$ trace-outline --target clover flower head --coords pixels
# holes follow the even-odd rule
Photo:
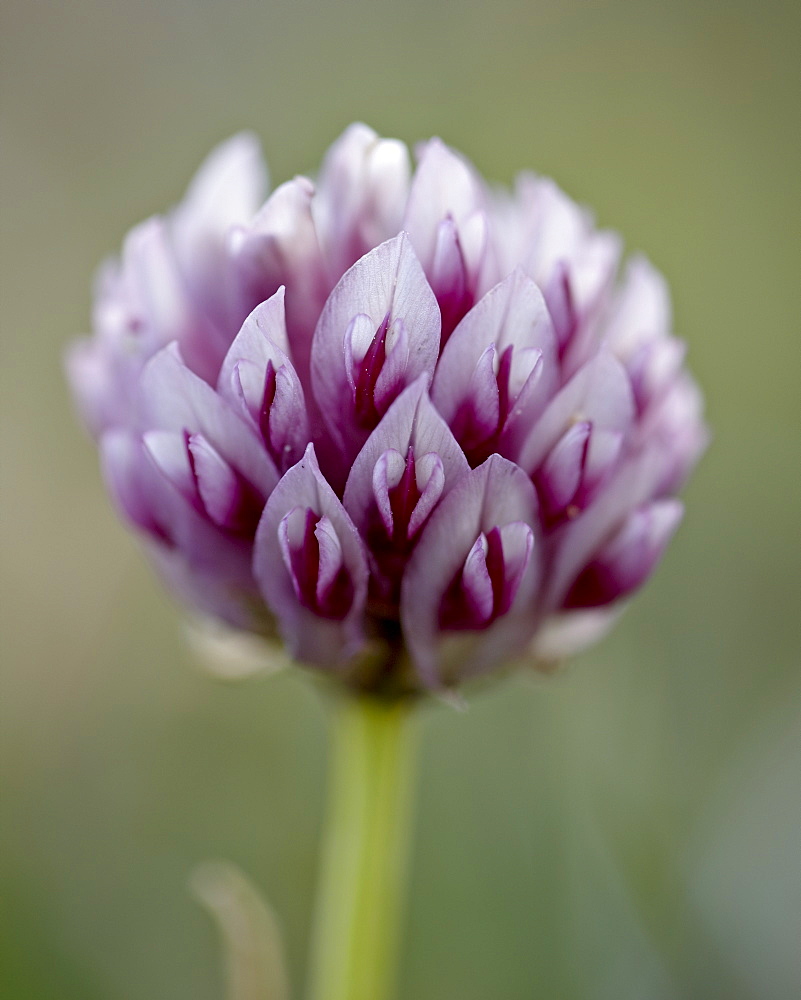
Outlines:
[[[443,689],[523,655],[545,662],[568,655],[604,632],[624,600],[649,576],[681,517],[678,492],[707,442],[700,392],[685,369],[683,344],[672,335],[669,297],[662,277],[640,256],[620,270],[621,243],[548,180],[524,173],[511,194],[489,188],[467,160],[435,138],[419,147],[414,172],[405,146],[356,123],[333,144],[315,181],[299,176],[265,196],[266,179],[257,143],[250,135],[237,136],[211,153],[176,210],[138,225],[97,279],[92,337],[73,345],[67,366],[77,404],[100,449],[106,485],[124,518],[140,532],[162,577],[191,608],[240,629],[281,638],[297,661],[336,673],[359,688],[392,691]]]

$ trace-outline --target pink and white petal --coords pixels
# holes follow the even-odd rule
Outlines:
[[[226,335],[210,320],[187,282],[177,259],[167,220],[155,217],[138,226],[127,235],[123,250],[123,264],[126,282],[132,294],[139,321],[150,344],[149,354],[174,340],[179,343],[187,365],[205,381],[214,382],[227,346]]]
[[[252,426],[237,415],[225,401],[208,385],[190,371],[183,361],[176,345],[170,345],[152,358],[143,371],[141,381],[142,409],[148,428],[201,433],[230,465],[266,499],[279,477],[274,464]]]
[[[390,448],[380,454],[373,467],[372,478],[372,495],[380,517],[389,536],[392,532],[394,527],[394,514],[389,496],[390,490],[399,483],[406,468],[406,458],[398,451]],[[367,516],[370,500],[368,495],[364,508],[357,512],[349,508],[347,500],[343,499],[344,504],[359,529],[365,534],[369,523]]]
[[[567,332],[567,342],[562,342],[563,355],[562,359],[563,375],[567,377],[576,372],[597,349],[599,320],[610,297],[622,250],[622,243],[618,235],[607,231],[593,232],[582,244],[570,260],[565,263],[565,277],[573,323],[573,328]]]
[[[670,336],[665,336],[643,343],[626,362],[638,407],[641,413],[650,406],[660,401],[665,393],[680,376],[686,354],[686,343]]]
[[[544,507],[547,512],[561,511],[572,501],[581,484],[586,463],[588,444],[592,430],[591,424],[583,421],[572,426],[561,438],[545,459],[537,475],[537,486],[539,495]]]
[[[286,317],[291,359],[303,383],[307,379],[312,333],[330,285],[312,213],[312,204],[315,192],[314,184],[303,176],[278,186],[248,227],[235,228],[228,239],[244,291],[254,305],[271,297],[283,285],[287,288]]]
[[[631,426],[635,410],[630,380],[623,366],[608,350],[601,348],[596,356],[586,363],[553,398],[521,447],[518,464],[532,475],[538,469],[548,453],[567,430],[575,423],[589,422],[599,429],[626,432]]]
[[[514,352],[535,349],[543,356],[543,372],[539,385],[543,404],[555,389],[558,377],[558,362],[555,337],[550,317],[542,295],[534,282],[518,269],[488,292],[468,313],[455,330],[442,350],[432,387],[432,399],[444,418],[450,423],[470,393],[470,383],[479,360],[490,346],[494,345],[498,356],[511,346]],[[528,374],[521,372],[513,361],[513,390],[520,391]],[[527,414],[533,420],[534,412]]]
[[[541,599],[542,608],[549,613],[557,611],[561,608],[568,590],[581,572],[621,527],[631,513],[656,497],[665,472],[665,458],[662,448],[657,445],[626,455],[599,490],[589,505],[573,520],[556,530],[551,539],[554,554],[549,569],[547,583]]]
[[[267,195],[268,178],[258,138],[253,133],[242,132],[221,143],[209,154],[191,181],[183,200],[175,213],[178,252],[192,253],[210,237],[223,237],[232,225],[247,223]]]
[[[269,412],[269,422],[268,426],[271,449],[275,457],[276,465],[282,472],[299,460],[310,440],[311,434],[302,386],[290,362],[278,369],[275,375],[275,392],[273,402]]]
[[[346,348],[346,336],[357,316],[366,331],[376,332],[389,315],[389,326],[402,322],[407,340],[408,357],[402,377],[403,384],[408,385],[422,374],[432,375],[438,354],[440,325],[439,311],[436,300],[406,235],[402,233],[364,256],[346,273],[328,298],[315,331],[311,355],[313,390],[320,412],[338,414],[338,426],[330,430],[337,433],[341,447],[346,451],[351,430],[347,425],[349,416],[354,412],[353,377]]]
[[[288,356],[284,312],[285,293],[283,286],[271,298],[257,306],[247,318],[223,361],[218,382],[218,393],[238,412],[256,425],[278,467],[283,471],[300,459],[310,439],[309,422],[304,392],[299,378]],[[264,412],[266,384],[269,365],[274,379],[272,398],[268,412]]]
[[[407,384],[406,377],[411,354],[411,345],[405,322],[400,318],[391,323],[386,335],[385,344],[385,359],[375,383],[374,392],[375,405],[379,413],[384,413],[398,393],[398,386]]]
[[[397,140],[382,139],[366,125],[357,123],[348,127],[328,151],[319,176],[317,194],[311,206],[320,239],[333,282],[368,251],[396,234],[400,230],[409,187],[410,173],[409,155],[406,146]]]
[[[461,571],[479,536],[514,522],[522,522],[535,531],[538,521],[536,494],[530,481],[517,466],[495,454],[482,465],[461,477],[433,513],[411,558],[403,578],[401,592],[401,621],[407,645],[422,684],[433,689],[448,681],[443,675],[443,634],[439,627],[439,614],[443,599],[452,582]],[[471,641],[463,651],[462,673],[466,676],[484,669],[495,656],[495,664],[516,652],[531,638],[536,626],[532,603],[538,582],[538,560],[536,551],[530,560],[511,609],[485,630],[471,633]]]
[[[611,540],[605,544],[574,582],[565,599],[565,608],[588,608],[604,606],[627,596],[644,582],[651,573],[680,521],[683,513],[683,505],[674,499],[653,502],[634,511]]]
[[[683,486],[687,476],[710,442],[710,434],[703,417],[704,400],[698,385],[686,371],[682,371],[663,395],[644,415],[637,429],[636,444],[644,450],[655,452],[661,459],[659,479],[654,487],[654,495],[664,495],[676,492]]]
[[[552,180],[524,172],[517,179],[515,189],[516,228],[519,234],[517,244],[519,256],[516,260],[541,287],[547,286],[557,264],[570,258],[592,227],[592,220],[588,213],[569,198]]]
[[[172,546],[174,542],[172,527],[174,509],[166,492],[166,479],[162,482],[154,465],[149,461],[143,443],[138,436],[127,430],[113,429],[102,435],[99,444],[101,468],[106,487],[120,514],[135,527],[147,533],[164,545]]]
[[[201,501],[205,510],[212,521],[222,528],[232,528],[237,526],[239,512],[244,500],[244,487],[238,476],[202,435],[194,434],[189,436],[188,447],[192,460],[192,469]]]
[[[486,536],[479,535],[464,561],[461,577],[461,584],[475,616],[481,624],[488,622],[492,615],[494,600],[493,584],[487,565],[487,551],[488,547]]]
[[[180,550],[166,548],[160,545],[147,545],[149,557],[170,592],[192,612],[207,615],[217,623],[221,622],[246,633],[271,636],[275,630],[272,618],[257,590],[251,574],[249,552],[241,552],[242,573],[227,577],[214,567],[200,567],[187,561]]]
[[[375,500],[374,471],[385,452],[395,452],[403,464],[411,446],[418,461],[431,452],[438,455],[441,461],[443,474],[442,493],[446,493],[469,469],[465,456],[442,418],[431,403],[427,390],[427,377],[421,376],[398,397],[369,437],[354,462],[344,491],[343,504],[356,525],[362,530],[366,528],[368,514]]]
[[[451,216],[448,216],[437,225],[435,245],[428,276],[433,289],[439,301],[446,297],[456,305],[462,304],[469,293],[469,277],[464,253],[462,249],[456,224]]]
[[[461,244],[468,273],[474,273],[479,264],[478,256],[484,249],[476,243],[475,232],[468,232],[471,218],[484,210],[486,203],[484,187],[473,166],[438,139],[432,139],[418,149],[418,166],[412,181],[403,227],[408,233],[425,272],[431,277],[437,249],[440,222],[450,216],[460,237],[464,228],[467,244]]]
[[[283,284],[295,283],[302,278],[308,263],[321,263],[319,243],[311,209],[316,188],[308,178],[297,177],[277,187],[248,225],[237,226],[229,235],[229,246],[239,261],[244,279],[250,282],[256,291],[262,292],[261,301],[271,296]]]
[[[146,431],[141,437],[145,452],[163,475],[186,497],[192,497],[197,490],[188,448],[188,435],[185,431],[165,430]]]
[[[528,523],[521,521],[506,523],[500,529],[499,533],[504,564],[506,572],[506,586],[505,591],[501,596],[504,614],[507,611],[517,593],[521,581],[529,565],[535,541],[533,530]]]
[[[317,523],[314,530],[319,552],[319,571],[317,583],[317,599],[322,602],[330,589],[334,584],[344,563],[342,547],[335,529],[331,521],[327,516],[323,516]]]
[[[644,256],[637,256],[629,260],[621,287],[612,305],[605,327],[605,334],[608,344],[620,359],[627,363],[645,343],[657,339],[666,338],[671,334],[672,314],[669,291],[664,278]]]
[[[501,417],[501,403],[499,387],[497,378],[498,352],[495,344],[490,344],[480,356],[471,374],[459,406],[454,408],[450,414],[452,407],[441,407],[438,402],[437,407],[444,417],[448,412],[447,420],[466,448],[468,438],[476,434],[489,435],[497,431]],[[462,426],[467,421],[467,426]]]
[[[201,313],[215,328],[225,347],[252,305],[243,296],[228,245],[228,234],[234,226],[243,225],[253,216],[266,194],[267,180],[258,140],[251,134],[241,133],[216,148],[200,168],[181,203],[171,214],[168,221],[169,232],[181,275]]]
[[[413,537],[423,526],[450,484],[446,475],[442,457],[436,452],[423,453],[420,459],[415,461],[415,474],[417,488],[422,492],[409,520],[408,529],[408,537]]]
[[[65,367],[72,394],[82,420],[92,437],[97,440],[105,430],[130,418],[133,410],[133,400],[139,365],[132,361],[130,378],[120,377],[118,361],[99,339],[85,337],[68,346],[65,356]]]
[[[622,241],[616,233],[604,230],[594,232],[587,237],[569,263],[568,274],[572,300],[580,316],[595,308],[615,277],[622,250]]]
[[[149,535],[158,547],[176,553],[176,559],[184,563],[188,569],[215,577],[221,584],[254,596],[255,589],[250,568],[250,543],[226,536],[200,515],[178,486],[159,468],[140,438],[131,432],[116,430],[103,435],[100,446],[101,466],[110,494],[124,517]]]
[[[357,530],[336,495],[320,472],[313,446],[309,445],[303,459],[283,476],[270,497],[257,530],[253,560],[254,572],[264,598],[278,620],[279,628],[292,656],[301,661],[333,669],[345,670],[350,660],[364,644],[363,617],[367,593],[368,569],[365,552]],[[344,618],[337,620],[326,619],[314,613],[301,603],[282,555],[279,529],[286,515],[298,508],[310,509],[320,518],[326,518],[325,532],[334,532],[341,552],[341,564],[347,571],[353,590],[351,606]],[[324,544],[329,558],[333,549],[328,538]]]
[[[288,360],[289,349],[285,315],[285,289],[282,285],[270,298],[261,303],[248,315],[232,343],[222,364],[217,382],[218,392],[225,398],[233,399],[233,369],[240,360],[250,361],[265,370],[268,361],[272,361],[276,369]]]

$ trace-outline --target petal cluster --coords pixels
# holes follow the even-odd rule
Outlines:
[[[67,365],[78,408],[99,446],[105,481],[120,512],[142,535],[163,578],[190,607],[239,628],[281,637],[298,661],[338,673],[350,684],[389,691],[442,688],[499,668],[512,657],[559,658],[603,633],[624,600],[649,576],[682,515],[677,492],[707,443],[700,393],[684,367],[684,346],[672,335],[669,297],[663,279],[644,258],[631,259],[620,275],[620,243],[548,180],[524,174],[512,194],[490,189],[467,161],[435,138],[419,148],[414,172],[406,146],[356,124],[332,146],[315,181],[299,176],[265,196],[267,181],[256,141],[239,135],[211,153],[176,210],[137,226],[97,280],[93,336],[73,345]]]

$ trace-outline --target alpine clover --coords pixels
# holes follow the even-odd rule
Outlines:
[[[700,392],[684,367],[684,345],[671,335],[670,303],[664,280],[642,256],[631,259],[619,275],[621,248],[617,234],[602,230],[551,181],[524,173],[511,194],[490,188],[465,159],[435,138],[419,147],[413,174],[406,146],[355,123],[329,149],[316,181],[296,176],[265,198],[266,180],[257,143],[250,135],[238,135],[210,154],[178,207],[131,230],[119,259],[105,265],[97,280],[92,337],[74,345],[67,362],[75,400],[99,447],[107,487],[124,518],[140,532],[162,577],[188,606],[236,628],[282,638],[297,661],[338,674],[356,688],[390,693],[445,688],[523,656],[542,664],[569,654],[602,634],[625,599],[649,576],[682,514],[676,494],[706,444]]]

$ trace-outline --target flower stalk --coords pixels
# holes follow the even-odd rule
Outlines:
[[[413,794],[414,716],[412,704],[406,700],[386,701],[374,697],[348,695],[335,706],[328,811],[322,848],[322,865],[312,939],[308,1000],[392,1000],[404,895],[404,881]]]

